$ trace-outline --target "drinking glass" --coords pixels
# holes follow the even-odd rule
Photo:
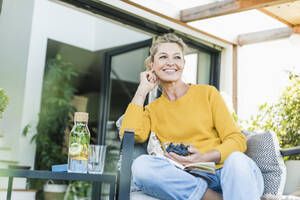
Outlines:
[[[89,145],[89,149],[88,166],[88,173],[95,174],[102,174],[104,170],[105,159],[106,155],[106,145]]]

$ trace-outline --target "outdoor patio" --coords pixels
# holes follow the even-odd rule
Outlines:
[[[272,158],[284,159],[284,163],[272,167],[273,170],[282,169],[280,173],[281,181],[274,196],[265,196],[265,200],[278,198],[292,200],[300,199],[300,155],[285,153],[281,150],[292,148],[294,153],[299,151],[300,137],[300,0],[147,0],[30,0],[26,1],[10,0],[0,0],[0,169],[20,169],[13,181],[0,172],[0,199],[6,199],[9,186],[12,190],[11,200],[52,199],[127,199],[124,194],[129,195],[130,167],[134,153],[132,137],[125,146],[132,153],[125,156],[124,166],[120,168],[121,141],[119,135],[120,124],[116,123],[126,110],[138,87],[140,73],[145,71],[144,61],[156,36],[171,32],[182,38],[189,48],[185,56],[185,67],[182,78],[185,83],[213,85],[219,90],[234,119],[244,133],[274,133],[272,142],[266,141],[263,146],[275,145],[276,152]],[[107,181],[102,185],[90,182],[96,180],[94,176],[67,175],[51,174],[52,166],[68,164],[69,138],[74,122],[74,112],[88,112],[88,126],[90,134],[90,144],[103,144],[107,145],[104,175],[97,178]],[[157,88],[148,95],[146,104],[159,97],[162,93]],[[131,196],[131,200],[145,199],[144,194],[136,193]],[[33,173],[27,170],[46,170],[38,178],[39,171]],[[58,192],[48,188],[58,183]],[[57,177],[52,185],[48,178],[53,175]]]

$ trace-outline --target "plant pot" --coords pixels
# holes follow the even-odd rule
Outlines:
[[[44,186],[44,200],[63,200],[65,195],[65,193],[67,189],[68,185],[62,184],[49,184],[49,182],[47,182]]]
[[[300,186],[300,170],[299,172],[300,166],[300,160],[289,160],[285,162],[287,170],[287,175],[286,182],[284,190],[284,194],[287,195],[291,194],[297,191],[297,186]]]

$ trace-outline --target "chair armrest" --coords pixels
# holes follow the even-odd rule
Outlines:
[[[131,173],[131,169],[134,147],[134,132],[125,130],[123,138],[121,143],[120,158],[120,167],[118,172],[117,189],[117,199],[128,200],[129,200],[130,196],[130,191]]]
[[[299,154],[300,156],[300,146],[298,146],[294,147],[285,149],[281,149],[280,151],[282,156],[290,156]]]

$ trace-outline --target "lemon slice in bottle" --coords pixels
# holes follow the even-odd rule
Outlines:
[[[80,155],[80,153],[82,149],[82,145],[81,145],[77,143],[72,143],[70,146],[69,150],[69,154],[72,156]]]

